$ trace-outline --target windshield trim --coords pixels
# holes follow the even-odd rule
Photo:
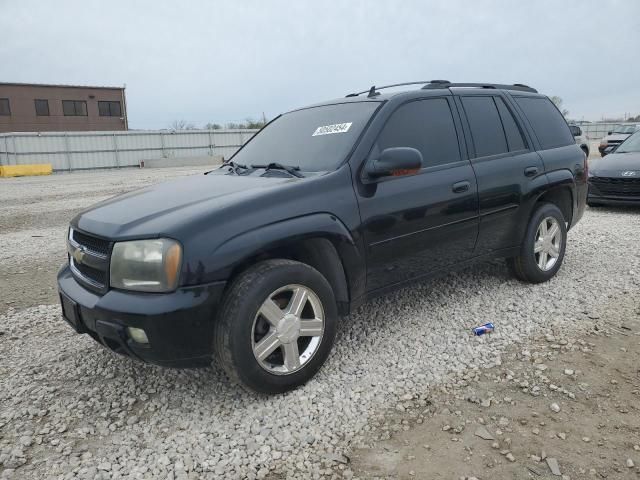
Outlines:
[[[366,124],[364,126],[360,134],[353,144],[351,150],[347,154],[343,160],[337,165],[336,170],[342,167],[347,163],[348,163],[352,156],[355,151],[360,144],[364,136],[368,130],[372,122],[379,112],[384,104],[388,101],[387,100],[377,101],[380,105],[374,110]]]

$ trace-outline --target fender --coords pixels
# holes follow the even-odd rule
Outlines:
[[[542,197],[559,188],[568,188],[571,195],[571,206],[572,212],[575,212],[577,207],[576,202],[576,183],[572,172],[566,168],[545,173],[548,183],[545,188],[540,190],[532,197],[528,215],[520,220],[520,230],[524,233],[528,224],[531,215],[536,204]]]
[[[569,186],[573,195],[575,192],[576,185],[574,176],[571,170],[567,169],[561,169],[552,171],[546,173],[547,178],[549,182],[549,188],[554,188],[560,186]]]
[[[353,236],[346,226],[334,215],[327,213],[316,213],[261,226],[230,238],[215,248],[210,254],[202,266],[198,266],[199,272],[187,275],[187,284],[206,283],[229,279],[233,271],[247,260],[269,251],[306,239],[315,238],[325,238],[331,240],[337,251],[343,265],[352,298],[359,296],[364,289],[366,273],[366,268],[361,241]]]
[[[573,220],[574,214],[578,210],[576,189],[577,189],[575,178],[573,172],[567,169],[561,169],[549,172],[546,174],[549,182],[549,190],[551,190],[560,187],[568,187],[571,195],[572,220]],[[572,224],[571,220],[570,222],[570,227]]]

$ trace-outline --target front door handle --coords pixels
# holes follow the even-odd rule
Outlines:
[[[525,176],[528,177],[532,177],[538,174],[538,167],[532,166],[530,167],[525,168],[524,173]]]
[[[468,191],[470,187],[470,182],[468,181],[459,181],[461,182],[454,183],[452,186],[452,191],[455,193],[462,193]]]

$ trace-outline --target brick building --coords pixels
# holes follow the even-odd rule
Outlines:
[[[125,93],[124,87],[102,87],[13,83],[0,83],[0,132],[67,131],[115,131],[128,129]]]

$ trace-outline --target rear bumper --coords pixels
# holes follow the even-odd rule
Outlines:
[[[58,286],[65,317],[78,333],[87,333],[96,341],[117,353],[150,363],[170,367],[195,367],[207,365],[211,362],[213,338],[213,322],[226,282],[181,288],[174,292],[165,294],[151,294],[111,290],[101,296],[89,291],[76,282],[67,265],[58,272]],[[145,330],[149,344],[136,343],[127,332],[127,326]]]

